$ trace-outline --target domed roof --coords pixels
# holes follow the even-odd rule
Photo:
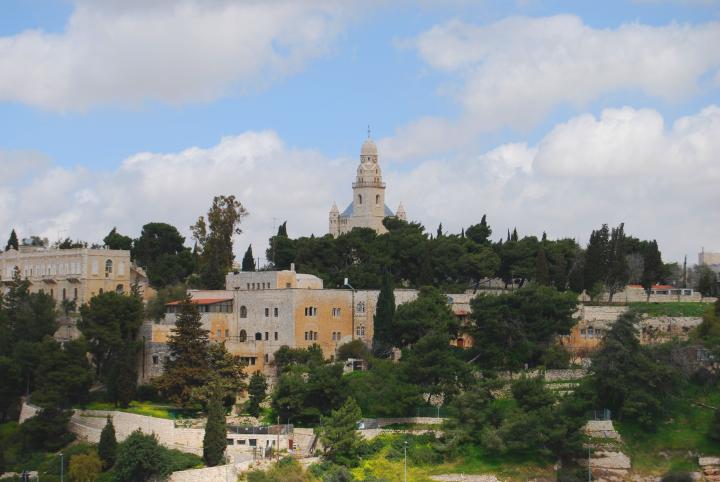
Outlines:
[[[377,156],[378,154],[376,145],[372,139],[368,137],[363,144],[361,150],[361,156],[369,156],[367,155]]]

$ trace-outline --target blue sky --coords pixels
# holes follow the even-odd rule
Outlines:
[[[323,233],[331,201],[346,204],[358,149],[368,124],[379,143],[391,202],[403,201],[410,216],[433,228],[438,222],[457,230],[476,221],[486,210],[498,233],[516,225],[521,233],[576,237],[583,243],[594,225],[626,221],[629,233],[657,239],[672,259],[689,253],[692,261],[699,247],[720,250],[717,232],[699,212],[718,198],[704,183],[713,179],[715,112],[700,117],[700,112],[717,105],[720,61],[709,42],[720,39],[720,3],[716,1],[555,1],[293,2],[261,2],[254,5],[266,27],[243,38],[242,30],[253,30],[253,15],[245,11],[222,11],[223,3],[160,0],[148,8],[145,2],[2,0],[0,22],[0,110],[0,165],[21,160],[29,169],[0,182],[0,236],[14,226],[51,237],[58,232],[96,240],[115,225],[134,235],[147,220],[169,220],[184,228],[206,209],[211,195],[233,189],[251,211],[242,243],[263,243],[274,218],[288,219],[296,234]],[[166,171],[166,181],[198,175],[181,162],[208,166],[206,184],[196,193],[191,185],[176,181],[177,192],[160,202],[153,192],[131,192],[149,181],[145,167],[128,168],[128,160],[140,153],[151,153],[140,165]],[[596,142],[590,168],[568,167],[585,148],[570,152],[563,134]],[[653,158],[660,166],[687,163],[701,178],[680,178],[664,167],[649,182],[640,178]],[[222,138],[242,138],[232,147],[237,165],[218,169],[217,152]],[[294,185],[259,185],[280,175],[316,184],[308,194]],[[26,208],[23,196],[46,196],[54,205],[47,211]],[[677,216],[683,235],[669,232],[657,210]],[[673,132],[673,122],[688,115],[698,132]],[[664,147],[657,152],[657,142],[633,153],[634,147],[656,136],[658,118]],[[141,207],[123,206],[122,192],[143,200]],[[701,136],[703,146],[686,158],[687,144]],[[575,52],[573,36],[597,38]],[[515,41],[534,29],[541,45],[529,57],[536,37]],[[564,190],[578,208],[565,212],[569,200],[557,197]],[[110,198],[102,183],[110,183],[121,198]],[[232,42],[255,44],[247,50],[227,47]],[[632,152],[627,161],[618,164],[616,152]],[[533,93],[533,75],[546,76],[547,85],[541,80]],[[213,178],[233,171],[236,182]],[[186,39],[182,31],[196,25],[199,30]],[[618,68],[618,75],[587,64]],[[488,45],[491,50],[477,58],[472,54]],[[518,67],[518,78],[501,71]],[[616,200],[608,199],[609,189],[620,193]],[[278,191],[295,201],[276,200]],[[237,26],[224,32],[226,18]],[[623,67],[623,57],[639,66]],[[646,204],[639,213],[627,207]],[[609,142],[619,144],[602,154]],[[511,98],[518,82],[518,99]],[[607,169],[593,170],[605,161]]]

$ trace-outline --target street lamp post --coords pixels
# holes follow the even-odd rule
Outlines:
[[[348,278],[344,278],[344,286],[348,287],[352,290],[352,294],[351,309],[352,317],[351,340],[355,340],[355,302],[354,304],[355,289],[349,284],[349,280]]]
[[[404,443],[404,482],[407,482],[407,448],[408,444],[407,439]]]
[[[64,482],[64,472],[63,453],[61,452],[59,453],[60,457],[60,481],[63,482]]]

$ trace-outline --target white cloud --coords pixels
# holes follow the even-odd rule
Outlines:
[[[393,208],[402,200],[410,217],[433,230],[439,223],[456,232],[487,214],[497,239],[516,225],[522,235],[548,233],[551,237],[570,236],[585,244],[590,231],[604,222],[615,224],[623,221],[632,235],[658,240],[666,258],[678,260],[686,253],[692,256],[699,246],[718,250],[715,216],[720,180],[720,107],[711,106],[667,125],[657,111],[631,108],[607,109],[597,118],[585,113],[556,126],[535,147],[522,143],[504,144],[478,156],[431,160],[412,165],[386,165],[384,152],[379,151],[387,186],[387,202]],[[357,159],[330,159],[315,151],[290,148],[273,130],[226,137],[210,148],[192,147],[176,153],[139,153],[124,160],[118,169],[110,172],[49,167],[30,178],[4,183],[0,193],[0,224],[8,235],[10,227],[19,228],[21,236],[36,234],[56,239],[59,234],[99,242],[114,225],[130,236],[137,236],[142,225],[150,221],[170,222],[188,236],[190,224],[207,211],[214,194],[235,194],[251,212],[235,245],[238,257],[251,242],[256,256],[263,256],[273,225],[287,220],[291,236],[327,233],[327,213],[334,200],[341,208],[349,201]]]
[[[720,250],[713,216],[720,197],[717,187],[720,181],[720,107],[709,106],[697,114],[681,118],[668,127],[660,114],[653,110],[625,108],[604,110],[598,119],[586,113],[556,126],[535,146],[520,144],[505,144],[479,156],[457,158],[450,161],[424,161],[407,173],[391,172],[387,191],[403,200],[410,216],[433,228],[439,223],[455,231],[478,220],[484,212],[495,231],[494,238],[503,237],[506,229],[517,226],[521,234],[540,234],[546,230],[551,237],[571,236],[586,244],[589,232],[604,222],[615,224],[625,222],[629,233],[645,238],[657,239],[667,259],[678,260],[688,253],[691,263],[700,245]]]
[[[287,148],[274,131],[254,132],[223,138],[217,145],[207,148],[194,147],[175,153],[140,153],[125,159],[117,170],[110,172],[52,167],[38,172],[34,178],[18,183],[4,183],[0,193],[0,224],[8,234],[11,227],[19,228],[21,236],[36,234],[55,240],[59,234],[98,243],[114,225],[123,233],[136,237],[144,223],[155,221],[172,223],[185,235],[189,237],[189,227],[198,217],[206,213],[215,194],[235,194],[251,213],[240,226],[245,232],[236,240],[236,250],[240,256],[249,243],[253,243],[255,255],[263,257],[275,216],[277,224],[287,219],[291,235],[315,233],[321,235],[327,231],[327,217],[333,198],[343,201],[344,188],[350,185],[355,163],[340,159],[332,162],[315,151]]]
[[[308,60],[327,53],[345,18],[347,5],[337,0],[321,0],[298,2],[287,0],[258,1],[194,0],[142,2],[98,1],[80,0],[65,29],[59,34],[32,29],[0,39],[0,101],[16,101],[51,110],[71,110],[84,109],[100,104],[136,105],[148,100],[172,103],[212,100],[227,94],[237,94],[300,70]]]
[[[672,24],[657,27],[634,23],[624,24],[614,29],[599,29],[584,24],[580,18],[570,15],[536,18],[510,17],[488,25],[476,25],[456,20],[435,26],[404,44],[417,50],[420,57],[430,68],[448,75],[455,81],[442,90],[458,103],[463,111],[457,119],[425,117],[398,129],[396,135],[382,141],[382,147],[394,158],[414,157],[470,142],[480,133],[507,126],[523,129],[531,128],[557,106],[568,105],[580,108],[605,94],[632,91],[670,101],[677,101],[717,85],[710,80],[718,74],[720,60],[720,23],[714,22],[696,25]]]

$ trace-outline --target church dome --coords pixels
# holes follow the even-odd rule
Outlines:
[[[377,146],[371,138],[367,138],[363,144],[361,150],[361,156],[378,156]]]

